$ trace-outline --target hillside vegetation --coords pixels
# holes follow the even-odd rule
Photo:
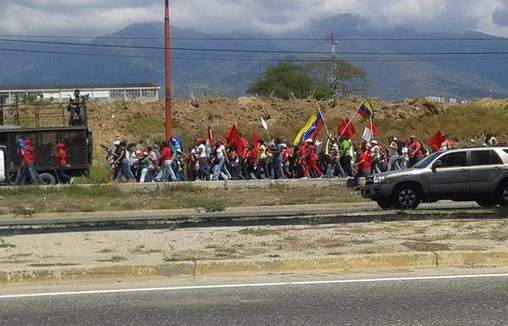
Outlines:
[[[212,128],[214,139],[222,138],[234,122],[248,140],[252,140],[252,132],[256,132],[259,138],[268,139],[267,132],[261,127],[260,116],[268,121],[270,137],[280,137],[284,142],[291,143],[300,129],[314,110],[319,106],[324,116],[329,132],[335,135],[340,121],[345,118],[351,118],[357,108],[362,103],[362,98],[352,97],[335,100],[318,101],[314,100],[288,100],[249,98],[231,99],[230,98],[197,98],[194,106],[188,101],[174,100],[172,105],[173,119],[173,135],[181,136],[185,147],[191,146],[196,137],[205,137],[208,125]],[[398,136],[400,140],[406,141],[413,132],[421,140],[426,140],[438,130],[447,134],[454,144],[461,146],[470,145],[472,138],[479,146],[483,141],[484,131],[492,131],[501,142],[505,142],[507,138],[508,112],[508,99],[503,100],[481,99],[465,104],[452,105],[435,103],[420,99],[408,99],[400,103],[390,103],[376,99],[371,99],[375,115],[372,122],[380,132],[379,140],[384,143],[389,136]],[[113,103],[89,103],[89,125],[94,134],[95,158],[103,158],[103,152],[99,144],[110,146],[115,139],[124,139],[129,143],[137,143],[142,147],[164,139],[164,102],[144,104],[132,101],[120,101]],[[356,130],[355,140],[359,141],[366,122],[357,114],[352,120]],[[326,131],[324,127],[318,139],[326,140]]]

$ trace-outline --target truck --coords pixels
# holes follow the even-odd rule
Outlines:
[[[34,151],[34,155],[35,161],[34,165],[44,184],[53,185],[59,182],[56,159],[52,156],[56,153],[56,144],[61,143],[65,144],[65,148],[67,155],[67,162],[69,165],[66,170],[66,174],[72,177],[83,176],[88,176],[92,162],[92,134],[88,129],[86,125],[82,126],[53,127],[41,128],[21,128],[17,126],[4,126],[0,125],[0,184],[14,184],[20,163],[16,144],[18,139],[29,139]]]

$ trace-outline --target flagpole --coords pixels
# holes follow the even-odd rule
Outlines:
[[[372,115],[369,115],[370,128],[369,128],[371,132],[371,142],[374,137],[374,134],[372,120]]]
[[[364,102],[363,101],[352,116],[343,130],[339,135],[339,137],[342,136],[349,126],[350,125],[351,125],[353,119],[356,115],[360,109]]]
[[[329,138],[331,134],[330,133],[325,120],[323,113],[321,112],[319,104],[316,104],[318,109],[318,111],[321,115],[323,120],[323,124],[324,124],[327,135],[327,138]]]

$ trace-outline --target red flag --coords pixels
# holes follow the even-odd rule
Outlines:
[[[211,148],[215,148],[215,144],[213,140],[213,137],[211,127],[208,127],[207,132],[207,142],[209,147]]]
[[[434,151],[438,151],[439,150],[444,139],[444,138],[440,131],[438,130],[429,140],[428,138],[428,143],[430,146]]]
[[[347,119],[343,119],[338,129],[338,133],[339,135],[343,135],[346,139],[351,139],[355,133],[355,129],[351,122],[350,124],[348,117]]]
[[[239,132],[237,128],[235,123],[233,123],[233,124],[226,134],[226,136],[225,137],[228,144],[233,142],[237,137]]]
[[[373,139],[374,138],[378,136],[379,136],[379,132],[377,128],[375,128],[373,124],[370,122],[369,122],[366,127],[366,128],[371,130],[372,134]]]

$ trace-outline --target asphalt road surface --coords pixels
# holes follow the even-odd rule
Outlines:
[[[495,325],[508,326],[508,274],[486,274],[482,275],[459,275],[346,279],[306,280],[302,282],[289,282],[245,283],[234,283],[226,282],[215,285],[194,285],[106,290],[92,290],[73,292],[41,292],[9,295],[0,293],[0,325],[67,325],[134,325],[138,326],[149,325],[264,325],[391,325]],[[168,285],[162,281],[151,285]]]

